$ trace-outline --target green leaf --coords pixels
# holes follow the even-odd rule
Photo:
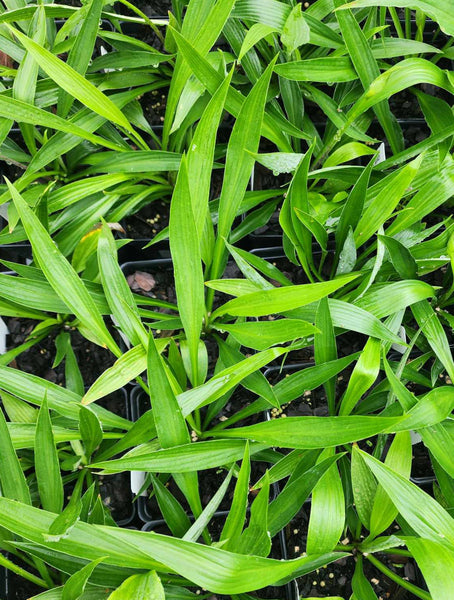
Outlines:
[[[431,84],[451,92],[453,88],[447,73],[429,61],[419,58],[410,58],[401,61],[377,77],[348,113],[347,118],[347,123],[350,124],[363,113],[371,107],[404,89],[422,83]]]
[[[351,11],[347,10],[343,11],[338,11],[336,15],[340,28],[341,34],[355,69],[358,75],[364,89],[367,90],[374,80],[380,76],[380,70],[367,40],[361,29],[357,20]],[[374,106],[374,111],[386,135],[394,154],[404,149],[404,142],[402,134],[396,118],[393,115],[387,102],[384,101]],[[336,0],[334,4],[338,7],[342,2],[342,0]]]
[[[60,470],[60,464],[53,434],[51,422],[46,398],[44,398],[38,415],[38,419],[36,424],[35,445],[35,469],[41,503],[44,509],[57,513],[62,511],[64,498],[63,485]]]
[[[225,240],[227,241],[235,218],[245,193],[253,169],[254,159],[251,153],[257,152],[259,144],[268,89],[276,58],[275,56],[247,96],[242,105],[232,130],[227,150],[223,184],[219,204],[219,215],[217,237],[210,274],[212,278],[218,278],[222,273],[225,254]]]
[[[95,165],[87,169],[87,173],[149,173],[159,171],[178,171],[181,160],[181,155],[173,152],[165,152],[157,150],[145,151],[135,150],[137,151],[124,151],[120,154],[117,152],[108,152],[98,153],[87,158],[88,163]]]
[[[345,503],[342,482],[339,475],[337,464],[335,462],[323,475],[313,489],[306,550],[309,555],[332,551],[335,548],[342,534],[345,523]],[[335,455],[335,450],[330,448],[322,452],[317,462],[321,462],[326,458]]]
[[[197,78],[201,81],[211,94],[214,94],[216,90],[222,82],[223,78],[197,51],[194,47],[190,44],[177,32],[174,29],[172,32],[181,53],[190,66]],[[287,139],[283,132],[299,137],[307,137],[299,130],[283,118],[278,118],[274,113],[273,115],[265,113],[263,120],[263,134],[278,145],[283,150],[290,151],[291,149]],[[245,100],[243,95],[238,91],[230,88],[226,100],[225,107],[233,116],[237,117]]]
[[[396,435],[388,451],[385,461],[385,465],[409,480],[412,464],[412,449],[410,432],[401,432]],[[376,537],[386,530],[392,523],[397,515],[397,511],[385,490],[382,486],[378,486],[373,505],[370,521],[370,535],[372,538]]]
[[[90,457],[99,446],[103,439],[103,432],[98,416],[89,408],[82,405],[79,415],[79,429],[82,440],[84,444],[86,457]]]
[[[154,600],[165,600],[166,596],[160,579],[156,571],[151,571],[147,573],[134,575],[125,580],[120,587],[110,594],[107,600],[148,600],[152,598]]]
[[[349,82],[357,79],[357,74],[349,58],[345,57],[326,57],[322,58],[315,58],[298,61],[277,64],[274,69],[277,74],[288,79],[295,81],[322,82],[324,83],[345,82]]]
[[[187,340],[191,365],[191,381],[194,387],[199,385],[197,364],[198,358],[198,346],[205,312],[204,293],[204,279],[202,267],[199,238],[193,211],[186,160],[183,156],[172,199],[170,211],[169,236],[170,248],[173,262],[175,285],[180,317],[183,325]]]
[[[382,235],[377,236],[385,246],[388,251],[390,259],[395,269],[402,279],[417,279],[417,272],[418,268],[415,260],[408,249],[400,242],[394,238]]]
[[[134,346],[140,344],[146,346],[147,342],[147,334],[141,322],[138,310],[132,293],[122,272],[118,263],[117,250],[114,238],[108,225],[104,222],[98,242],[98,255],[99,271],[105,295],[110,308],[121,329]]]
[[[447,598],[451,592],[452,586],[452,574],[454,567],[454,551],[445,547],[441,542],[415,537],[401,537],[414,557],[421,571],[426,582],[433,600],[443,600]]]
[[[288,16],[282,29],[281,36],[281,41],[285,48],[287,53],[291,54],[293,52],[299,47],[309,42],[310,36],[310,30],[301,9],[301,4],[296,4]]]
[[[247,32],[243,40],[240,51],[238,55],[238,60],[241,61],[248,51],[256,45],[260,40],[269,35],[278,31],[275,27],[260,23],[254,23]]]
[[[13,97],[19,100],[21,100],[30,104],[34,103],[39,67],[35,60],[30,54],[26,53],[20,64],[12,87]],[[30,26],[30,32],[34,31],[34,40],[38,43],[44,43],[46,36],[46,30],[45,13],[42,6],[36,10],[36,12]],[[31,153],[36,152],[36,146],[33,127],[28,124],[21,124],[21,130],[26,144]]]
[[[326,252],[327,250],[328,239],[328,235],[326,230],[323,224],[319,222],[316,218],[308,213],[301,210],[295,207],[295,211],[298,218],[303,224],[311,233],[323,251]]]
[[[220,537],[220,541],[225,541],[224,548],[229,549],[237,548],[239,543],[246,517],[250,481],[251,465],[249,447],[249,443],[246,441],[242,463],[236,483],[231,507],[224,524]]]
[[[274,345],[296,340],[296,339],[313,335],[318,329],[311,324],[302,320],[292,319],[279,319],[274,321],[256,321],[240,322],[232,324],[224,324],[214,327],[220,331],[226,331],[242,345],[257,350],[264,350]]]
[[[24,401],[3,391],[0,394],[1,401],[4,409],[8,417],[11,422],[26,423],[32,424],[37,422],[38,410],[34,408]]]
[[[359,247],[368,240],[391,215],[416,175],[421,164],[423,156],[419,157],[401,169],[395,172],[390,178],[388,182],[373,199],[364,211],[358,223],[354,232],[356,246]]]
[[[450,35],[454,35],[454,19],[449,0],[355,0],[341,7],[343,9],[347,8],[384,6],[387,7],[397,7],[418,9],[439,23],[441,29]]]
[[[26,504],[31,504],[31,499],[29,489],[20,463],[15,452],[6,421],[2,410],[0,410],[0,454],[1,458],[0,465],[0,479],[2,494],[6,497],[22,502]]]
[[[338,253],[343,249],[345,243],[349,232],[351,228],[355,228],[359,221],[362,213],[368,185],[372,169],[374,165],[374,159],[372,159],[356,181],[343,207],[342,212],[336,230],[336,249]]]
[[[433,134],[442,133],[446,128],[453,127],[454,116],[450,105],[443,99],[418,91],[417,97],[425,118]],[[452,145],[452,137],[443,141],[439,146],[440,158],[440,164],[442,164]]]
[[[76,557],[92,560],[105,556],[104,564],[164,572],[173,571],[214,593],[225,594],[243,593],[255,589],[257,580],[263,587],[277,582],[281,584],[347,555],[341,552],[332,553],[318,557],[302,557],[289,561],[285,561],[254,557],[231,553],[215,547],[185,541],[151,532],[134,531],[117,527],[97,526],[84,523],[77,523],[67,537],[56,543],[43,542],[43,533],[47,533],[49,527],[55,515],[0,497],[0,525],[29,540]]]
[[[98,30],[103,4],[103,0],[91,0],[86,14],[67,58],[66,64],[80,74],[84,75],[92,57]],[[57,114],[64,118],[68,115],[70,109],[73,101],[70,95],[60,88],[57,106]]]
[[[128,453],[120,459],[92,464],[92,468],[100,468],[106,473],[113,473],[128,470],[140,470],[152,472],[183,473],[214,468],[240,460],[244,454],[246,441],[242,440],[213,440],[190,443],[160,450],[147,451],[147,447],[141,447]],[[264,449],[264,444],[251,444],[251,449],[254,453]]]
[[[369,338],[364,347],[360,357],[349,379],[347,390],[342,398],[339,410],[339,415],[346,415],[350,414],[363,395],[367,392],[376,380],[380,370],[380,350],[381,344],[380,340],[373,338]]]
[[[191,47],[197,48],[197,53],[202,61],[218,38],[230,14],[235,0],[222,0],[214,4],[207,1],[189,4],[181,29],[181,34],[170,25],[167,29],[167,34],[172,36],[172,43],[177,45],[179,50],[169,92],[164,123],[163,142],[166,147],[169,133],[173,125],[177,106],[186,83],[190,76],[192,67],[191,63],[187,62],[187,56],[182,50],[182,43]]]
[[[355,305],[371,313],[379,319],[392,314],[410,306],[416,304],[425,299],[434,295],[434,291],[432,287],[423,281],[410,280],[384,284],[379,286],[370,288],[364,296],[355,301]],[[400,341],[396,340],[397,344]]]
[[[92,298],[72,267],[60,252],[44,227],[14,186],[7,181],[8,187],[11,194],[32,247],[35,257],[48,281],[58,295],[78,318],[86,328],[91,330],[95,339],[99,340],[99,344],[108,347],[115,352],[116,346],[104,323],[101,315]]]
[[[184,416],[189,414],[194,410],[213,402],[235,387],[245,379],[273,360],[289,351],[289,348],[276,347],[268,349],[262,352],[253,355],[235,364],[220,371],[204,384],[184,392],[178,396],[178,401]]]
[[[279,401],[280,405],[291,401],[302,395],[305,391],[315,389],[324,383],[329,379],[334,377],[351,363],[359,355],[351,355],[346,357],[311,367],[303,368],[296,372],[291,374],[277,382],[274,387],[274,391]]]
[[[16,369],[0,366],[0,388],[6,390],[10,393],[19,397],[34,405],[41,406],[43,397],[47,397],[49,408],[66,417],[75,421],[78,421],[81,397],[77,394],[61,387],[37,376],[20,371]],[[128,430],[132,427],[132,423],[126,419],[114,414],[99,406],[94,406],[93,409],[99,417],[104,427],[117,428],[124,430]]]
[[[292,310],[316,301],[334,292],[338,289],[357,278],[357,273],[340,277],[332,281],[312,284],[304,284],[251,293],[235,299],[228,302],[215,311],[214,315],[230,314],[234,316],[241,316],[258,317]]]
[[[377,487],[377,482],[363,460],[362,456],[358,451],[358,447],[354,443],[351,458],[351,472],[352,488],[356,511],[361,522],[367,529],[370,529],[370,521],[374,503]]]
[[[43,70],[64,90],[69,94],[77,99],[85,106],[108,120],[121,126],[129,131],[133,131],[132,127],[123,114],[110,99],[84,77],[68,65],[55,56],[50,52],[17,30],[10,26],[8,26],[13,33],[26,49],[35,59]]]
[[[250,513],[250,517],[248,526],[241,535],[237,549],[239,553],[265,557],[269,555],[271,548],[271,536],[268,530],[268,503],[270,486],[269,481],[268,472],[266,472],[263,485],[258,494],[252,503]]]
[[[34,125],[38,125],[77,136],[75,144],[79,143],[81,138],[86,139],[95,144],[104,146],[119,151],[124,150],[119,145],[102,137],[92,133],[71,120],[65,120],[60,117],[22,100],[9,97],[0,94],[0,116],[13,119],[20,123],[28,123]]]
[[[277,498],[271,502],[269,509],[269,531],[273,537],[286,526],[301,509],[304,502],[310,494],[316,484],[326,472],[338,459],[342,455],[336,455],[328,458],[304,472],[287,484]]]
[[[153,488],[161,513],[169,528],[174,536],[182,538],[192,525],[185,511],[177,499],[173,494],[158,478],[151,475],[151,480],[153,484]]]
[[[204,509],[200,515],[188,530],[182,538],[188,541],[197,541],[205,528],[215,514],[226,493],[233,474],[234,467],[232,467],[223,482]]]
[[[336,270],[335,276],[346,274],[352,272],[356,264],[357,260],[357,254],[353,231],[354,230],[350,227],[346,238],[343,246],[339,254],[339,259]]]
[[[157,434],[162,448],[169,448],[173,446],[189,443],[190,438],[186,423],[177,400],[170,384],[164,365],[163,360],[160,355],[155,341],[151,333],[148,345],[147,366],[149,381],[154,383],[150,387],[150,398]]]
[[[105,559],[101,557],[88,564],[80,570],[72,575],[66,582],[63,587],[62,594],[62,600],[78,600],[84,592],[87,582],[97,565]]]
[[[314,357],[316,365],[322,365],[337,359],[337,354],[336,339],[328,301],[325,297],[319,302],[316,314],[315,323],[319,331],[314,335]],[[336,379],[333,377],[323,384],[327,396],[329,411],[330,415],[335,413],[335,389]]]
[[[362,457],[388,495],[398,511],[413,529],[422,537],[441,544],[449,549],[454,551],[454,520],[440,505],[437,501],[405,478],[366,453],[359,451]]]
[[[412,311],[429,344],[434,352],[436,357],[441,361],[452,381],[454,381],[454,363],[446,334],[436,312],[426,300],[413,304]]]
[[[212,435],[218,437],[251,439],[272,446],[277,446],[285,448],[315,449],[340,445],[369,437],[385,430],[391,429],[401,421],[402,417],[391,417],[350,416],[346,417],[326,417],[322,419],[318,417],[289,417],[285,419],[278,419],[254,425],[232,429],[227,429],[221,432],[212,431]]]
[[[203,259],[207,265],[211,260],[214,242],[214,233],[211,219],[209,215],[209,204],[212,169],[216,144],[216,137],[233,73],[232,69],[230,73],[224,80],[211,98],[200,120],[188,151],[187,160],[188,178],[192,208]]]
[[[354,573],[352,580],[352,589],[353,593],[352,600],[378,600],[370,582],[366,577],[363,571],[363,559],[361,555],[360,555],[357,560]]]

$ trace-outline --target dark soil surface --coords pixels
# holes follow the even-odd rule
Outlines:
[[[161,89],[159,90],[154,90],[143,95],[140,101],[144,115],[147,120],[152,127],[163,125],[165,115],[168,91],[167,89]]]
[[[56,354],[55,339],[57,332],[51,334],[18,356],[11,365],[21,370],[44,378],[54,383],[64,384],[64,361],[54,369],[52,365]],[[71,330],[71,341],[85,385],[90,385],[108,368],[115,362],[115,357],[107,350],[87,340],[77,330]],[[25,342],[38,322],[29,319],[9,318],[5,320],[9,329],[10,333],[7,339],[7,349],[9,350],[18,346]]]
[[[142,208],[137,212],[127,217],[123,220],[123,224],[127,238],[146,240],[147,242],[169,225],[170,206],[169,203],[163,200],[155,200]]]

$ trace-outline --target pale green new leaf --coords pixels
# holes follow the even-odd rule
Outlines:
[[[147,573],[134,575],[125,580],[122,585],[109,595],[108,600],[165,600],[166,596],[160,579],[156,571],[151,571]]]
[[[62,594],[62,600],[78,600],[84,591],[89,578],[98,564],[103,561],[103,557],[101,557],[91,562],[75,573],[67,580],[63,587]]]
[[[312,499],[307,541],[307,554],[315,554],[333,550],[341,537],[345,522],[345,504],[343,488],[336,462],[323,475],[312,491]],[[326,458],[336,455],[333,448],[327,448],[320,456],[318,462],[322,462]]]
[[[39,413],[36,425],[35,444],[35,470],[42,507],[53,512],[58,513],[62,512],[64,495],[63,486],[60,470],[60,465],[55,442],[52,430],[52,425],[50,417],[46,397],[42,403]]]
[[[169,234],[170,249],[173,261],[175,285],[180,317],[182,321],[188,344],[191,367],[191,381],[194,386],[199,385],[197,368],[198,354],[198,346],[205,312],[204,295],[204,278],[202,268],[202,260],[200,250],[199,236],[196,225],[191,198],[191,191],[189,183],[186,158],[183,156],[171,203],[170,213]]]
[[[310,29],[301,9],[301,4],[297,3],[293,8],[287,18],[282,29],[281,36],[281,41],[285,48],[287,53],[290,54],[294,52],[297,48],[309,42],[310,38]]]
[[[380,353],[381,341],[375,338],[369,338],[364,347],[360,357],[350,377],[347,389],[341,401],[339,411],[339,415],[347,415],[351,413],[361,398],[373,384],[377,378],[380,370]]]
[[[239,55],[238,56],[238,60],[241,61],[245,54],[262,39],[267,36],[278,31],[275,27],[260,23],[254,23],[251,27],[246,34],[242,43]]]

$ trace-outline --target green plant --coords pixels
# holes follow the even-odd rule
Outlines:
[[[9,5],[0,16],[0,49],[18,64],[5,66],[0,102],[2,153],[25,173],[6,178],[0,197],[8,223],[0,242],[29,241],[32,263],[2,262],[11,273],[0,273],[0,315],[37,321],[29,339],[0,357],[0,534],[0,564],[44,590],[35,599],[209,598],[214,594],[244,600],[261,597],[260,587],[275,586],[265,592],[282,599],[285,583],[297,579],[304,597],[313,596],[311,581],[327,566],[351,565],[352,579],[332,593],[356,600],[372,600],[381,594],[371,572],[418,598],[440,600],[449,596],[454,558],[452,428],[454,362],[451,354],[453,273],[452,268],[452,74],[449,67],[452,27],[447,2],[316,1],[306,9],[294,1],[261,0],[175,1],[165,33],[137,7],[124,0],[125,16],[94,0],[78,8],[55,5]],[[119,221],[157,199],[170,199],[169,224],[148,245],[168,239],[175,299],[133,293],[119,263],[118,252],[128,239],[115,239]],[[109,477],[143,471],[143,487],[162,520],[162,531],[136,531],[118,527],[100,495]],[[66,361],[63,385],[15,368],[13,362],[51,335],[56,336],[55,364]],[[277,212],[283,244],[282,259],[268,260],[251,251],[247,235]],[[132,383],[139,385],[149,405],[135,422],[102,406],[110,394]],[[75,329],[111,359],[94,382],[87,383],[72,344]],[[405,144],[395,114],[402,92],[414,98],[427,138]],[[162,137],[148,123],[138,99],[143,92],[169,88]],[[415,443],[422,444],[434,479],[429,490],[420,489],[413,478]],[[249,189],[255,163],[287,178],[284,188]],[[146,25],[157,41],[157,49],[123,32],[124,22]],[[420,568],[424,581],[409,581],[396,566],[396,557]],[[281,534],[298,542],[284,561],[275,545]],[[222,134],[228,112],[234,120],[228,140]],[[100,28],[100,17],[111,22],[116,31]],[[211,183],[221,173],[219,199]],[[20,132],[9,134],[13,119],[20,124]],[[101,43],[108,54],[92,56]],[[438,25],[448,37],[440,44]],[[226,44],[213,49],[222,33]]]

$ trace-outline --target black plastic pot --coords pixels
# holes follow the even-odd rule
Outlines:
[[[285,590],[285,595],[281,600],[299,600],[298,587],[296,581],[294,580],[279,588]],[[153,520],[155,521],[150,521],[143,526],[142,531],[157,531],[160,533],[165,533],[169,531],[165,520]],[[283,559],[286,560],[288,556],[285,541],[285,537],[282,531],[277,535],[277,552],[279,555],[279,559]],[[217,511],[213,517],[213,519],[225,519],[229,513],[226,511]],[[189,516],[191,522],[195,522],[194,515]]]

